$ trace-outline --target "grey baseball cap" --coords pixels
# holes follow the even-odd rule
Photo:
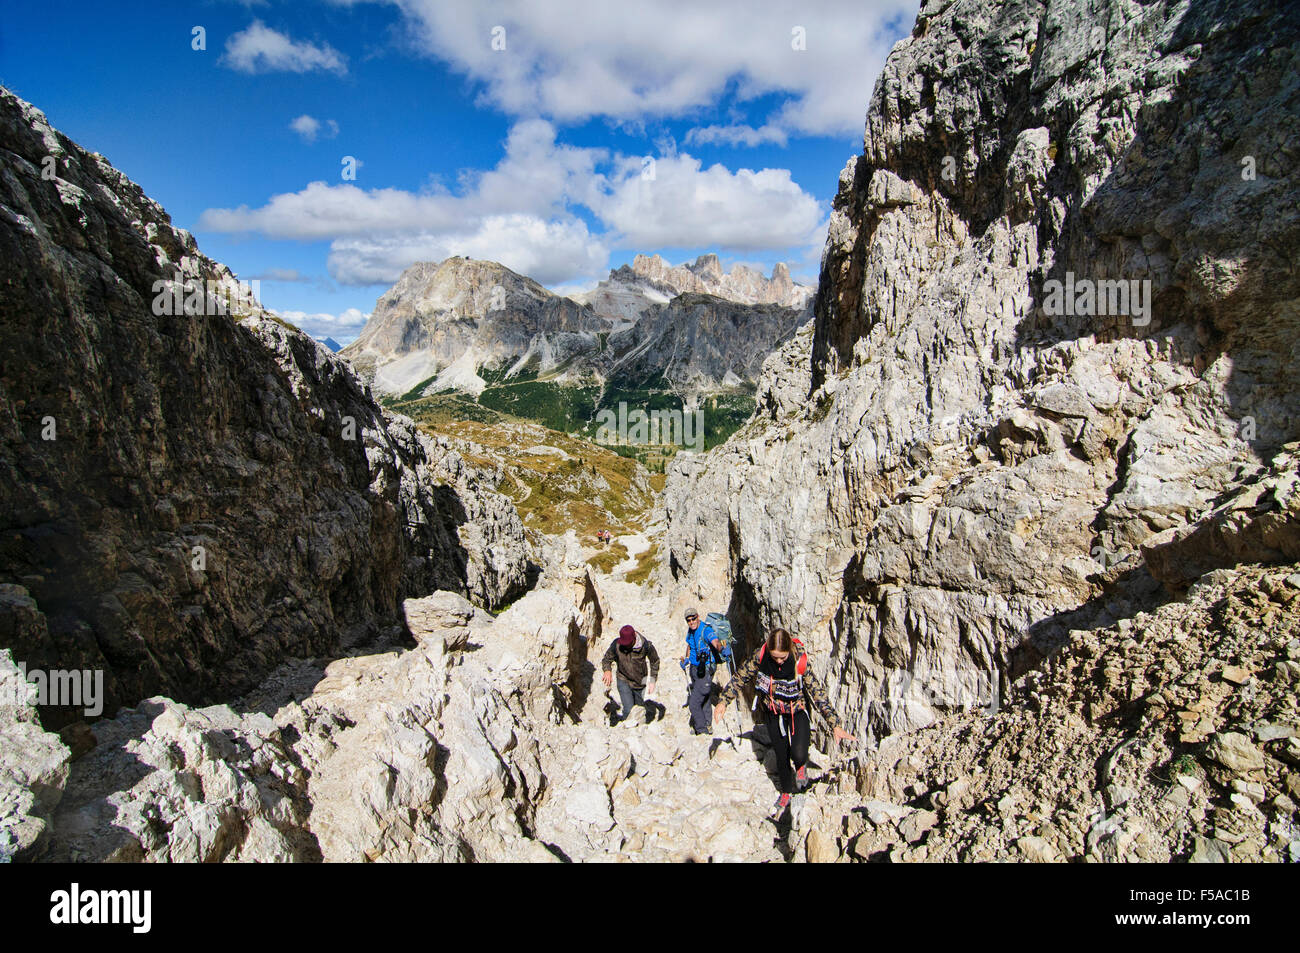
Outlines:
[[[694,617],[698,617],[698,611],[696,607],[691,607],[686,610],[685,614],[685,618],[688,620]]]

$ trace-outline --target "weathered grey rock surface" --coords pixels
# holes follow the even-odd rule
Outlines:
[[[577,607],[551,592],[531,592],[503,614],[492,639],[493,618],[450,591],[406,603],[406,618],[416,648],[347,657],[325,664],[303,659],[282,667],[255,692],[233,704],[195,709],[158,697],[93,726],[97,746],[74,763],[52,829],[47,859],[106,861],[344,861],[550,859],[543,845],[530,837],[531,818],[546,789],[533,722],[562,716],[571,666],[581,662],[583,616]]]
[[[604,652],[617,618],[648,628],[640,611],[622,603],[617,616],[592,575],[585,572],[547,590],[533,590],[495,619],[450,591],[405,602],[406,621],[416,647],[321,662],[301,659],[280,668],[255,691],[231,704],[198,709],[156,697],[93,726],[94,745],[80,758],[54,757],[57,807],[39,813],[49,832],[42,859],[65,861],[492,861],[611,860],[632,855],[646,860],[782,859],[756,803],[771,791],[763,745],[694,737],[679,712],[686,689],[677,679],[660,682],[666,718],[647,725],[610,727],[592,664]],[[614,582],[617,598],[640,597],[636,587]],[[716,796],[700,799],[702,784]]]
[[[60,798],[69,773],[69,749],[56,735],[42,728],[34,700],[29,699],[29,686],[7,649],[0,649],[0,857],[30,856],[39,848]]]
[[[1298,25],[1283,3],[958,2],[925,2],[914,31],[892,51],[868,111],[863,154],[847,163],[835,202],[812,327],[767,361],[754,420],[706,458],[677,457],[665,493],[671,575],[700,593],[730,590],[735,612],[763,626],[780,623],[803,634],[833,674],[834,700],[853,725],[879,735],[926,726],[939,712],[976,705],[1081,628],[1108,624],[1219,565],[1298,558],[1295,464],[1300,415],[1294,368],[1300,356],[1300,282],[1292,251],[1300,245]],[[1135,294],[1126,315],[1071,297],[1088,314],[1048,314],[1053,287],[1117,279],[1150,284],[1149,312]]]
[[[323,655],[400,630],[401,599],[443,588],[495,607],[524,590],[529,559],[517,513],[503,497],[480,491],[476,474],[453,453],[380,409],[343,360],[252,304],[239,303],[233,313],[155,314],[156,284],[197,279],[232,285],[231,272],[200,254],[191,235],[172,227],[166,213],[103,157],[83,150],[50,126],[40,111],[0,89],[0,589],[0,644],[33,669],[103,669],[106,713],[159,693],[185,702],[211,702],[250,689],[286,656]],[[52,709],[46,712],[46,726],[81,715]]]
[[[906,817],[929,811],[934,820],[922,844],[907,835],[906,823],[846,814],[836,842],[850,858],[905,861],[1259,862],[1293,862],[1300,857],[1300,709],[1287,666],[1300,654],[1300,577],[1288,582],[1287,569],[1252,567],[1218,571],[1183,599],[1094,630],[1077,630],[1049,662],[1011,685],[998,714],[965,714],[915,732],[890,736],[864,763],[856,783],[859,796],[898,805]]]
[[[24,798],[24,825],[0,824],[12,843],[47,829],[45,859],[134,861],[499,860],[1051,861],[1288,860],[1300,855],[1300,717],[1294,689],[1300,668],[1300,575],[1273,568],[1220,569],[1181,600],[1101,629],[1076,631],[1049,663],[1012,683],[998,712],[965,714],[915,732],[892,735],[854,764],[814,751],[813,792],[800,800],[789,824],[774,829],[764,818],[773,767],[764,733],[728,718],[713,738],[692,736],[680,711],[685,686],[669,674],[658,683],[664,716],[649,724],[608,727],[607,704],[592,666],[622,621],[649,632],[670,606],[630,585],[579,574],[530,593],[496,619],[449,591],[404,603],[414,647],[325,661],[296,659],[232,704],[196,709],[158,697],[94,725],[90,749],[72,760],[56,737],[27,722],[22,761],[0,743],[10,774],[0,777],[0,805]]]
[[[649,308],[636,324],[609,336],[607,349],[592,360],[603,378],[629,388],[662,378],[688,393],[712,392],[755,383],[770,353],[788,340],[810,316],[807,311],[774,304],[741,304],[706,294],[683,293],[666,304]]]

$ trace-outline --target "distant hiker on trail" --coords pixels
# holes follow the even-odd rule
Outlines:
[[[647,697],[654,695],[659,666],[659,656],[653,644],[641,635],[630,625],[624,625],[602,659],[603,682],[609,688],[614,678],[613,668],[617,665],[617,686],[622,706],[621,721],[626,721],[635,705],[644,706],[647,721],[652,720],[653,712]]]
[[[806,768],[810,743],[809,700],[833,728],[835,741],[856,741],[855,737],[843,730],[822,683],[811,671],[802,643],[783,628],[774,628],[758,651],[745,662],[723,692],[713,716],[721,720],[730,701],[737,696],[741,685],[754,677],[756,693],[755,706],[762,699],[764,706],[764,718],[771,744],[776,754],[781,791],[772,816],[778,822],[788,806],[797,783],[800,793],[807,787]]]
[[[686,636],[687,651],[679,663],[687,669],[689,680],[688,704],[690,709],[690,722],[695,734],[709,734],[712,730],[712,714],[708,705],[713,686],[713,673],[716,666],[714,650],[721,650],[722,646],[708,623],[700,621],[698,610],[692,606],[685,614],[688,630]]]

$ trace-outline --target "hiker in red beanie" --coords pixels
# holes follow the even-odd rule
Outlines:
[[[617,665],[617,685],[622,707],[621,720],[626,721],[634,705],[644,705],[647,722],[652,720],[653,712],[645,697],[654,693],[659,667],[659,656],[653,644],[641,635],[630,625],[624,625],[602,659],[603,680],[606,687],[610,686],[613,680],[613,668]]]

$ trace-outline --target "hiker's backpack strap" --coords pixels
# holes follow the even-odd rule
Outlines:
[[[796,675],[801,678],[806,672],[808,665],[807,651],[801,640],[792,637],[792,646],[799,654],[796,663]]]
[[[802,644],[798,639],[793,640],[794,645],[798,647],[800,654],[796,662],[796,674],[801,677],[805,674],[808,666],[808,658]],[[762,643],[758,651],[757,657],[760,664],[765,657],[766,644]]]

